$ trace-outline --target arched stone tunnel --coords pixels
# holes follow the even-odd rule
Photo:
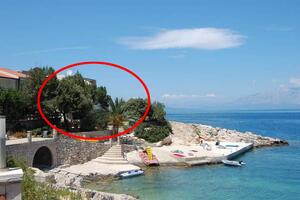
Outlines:
[[[49,148],[45,146],[41,146],[36,152],[33,158],[32,166],[36,168],[43,169],[48,169],[52,167],[53,165],[53,157],[51,152]]]
[[[21,140],[8,140],[6,145],[7,149],[7,158],[12,157],[17,160],[20,161],[25,161],[27,165],[31,167],[35,167],[41,169],[46,169],[57,166],[57,147],[56,140],[48,139],[39,139],[39,141],[35,141],[30,143],[28,143],[28,141],[24,139],[24,142],[21,138]]]

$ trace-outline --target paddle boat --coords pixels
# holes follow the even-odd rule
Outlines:
[[[222,160],[222,162],[224,165],[238,167],[242,167],[240,166],[244,165],[246,164],[242,161],[238,161],[226,160]]]
[[[147,147],[145,151],[141,151],[140,150],[139,155],[145,165],[150,166],[155,166],[159,165],[159,162],[156,156],[153,154],[152,149],[153,148]]]
[[[136,176],[143,175],[144,173],[144,171],[140,169],[138,170],[133,170],[122,172],[118,175],[122,178],[128,178]]]

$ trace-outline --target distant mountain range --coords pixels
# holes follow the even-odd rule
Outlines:
[[[271,91],[262,93],[258,93],[240,98],[231,103],[235,106],[240,107],[259,109],[287,109],[300,108],[300,87],[282,87],[275,91]]]
[[[247,111],[252,110],[262,111],[262,110],[266,111],[275,110],[279,111],[296,110],[300,110],[300,87],[282,87],[277,90],[259,93],[254,94],[242,97],[230,102],[217,102],[219,103],[214,102],[210,104],[201,103],[196,107],[185,108],[167,107],[167,113],[188,113],[199,112],[232,111]]]

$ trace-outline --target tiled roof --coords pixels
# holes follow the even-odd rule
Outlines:
[[[28,77],[24,74],[10,69],[4,68],[0,68],[0,77],[15,79],[23,78]]]

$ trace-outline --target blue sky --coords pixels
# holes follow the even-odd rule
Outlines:
[[[254,1],[183,1],[179,0],[165,1],[75,1],[53,1],[1,1],[0,6],[0,66],[15,69],[29,69],[30,67],[50,65],[57,69],[64,66],[75,62],[93,60],[113,62],[129,68],[143,78],[148,85],[154,99],[164,102],[168,107],[177,107],[198,108],[219,106],[236,103],[237,99],[243,98],[246,103],[249,95],[257,94],[256,98],[248,98],[249,101],[262,102],[258,98],[267,98],[278,107],[285,107],[285,104],[300,105],[300,95],[283,100],[274,100],[274,96],[290,95],[290,88],[300,88],[300,33],[300,1]],[[126,98],[141,96],[145,96],[141,88],[133,78],[124,76],[121,72],[111,73],[111,69],[95,67],[82,70],[85,75],[97,79],[98,83],[106,85],[113,96],[122,96]]]

